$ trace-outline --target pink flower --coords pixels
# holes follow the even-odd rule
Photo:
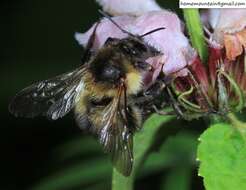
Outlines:
[[[197,56],[196,52],[194,50],[190,45],[188,39],[184,35],[182,31],[181,23],[177,15],[171,12],[164,10],[159,11],[153,11],[145,13],[140,16],[136,17],[126,15],[122,16],[114,17],[113,18],[121,27],[130,32],[136,35],[140,35],[157,28],[165,27],[165,30],[161,30],[144,37],[145,41],[160,51],[163,55],[148,60],[149,63],[155,68],[153,73],[149,73],[147,77],[152,83],[162,71],[165,75],[173,74],[181,70],[194,61]],[[108,37],[125,38],[126,34],[122,33],[112,22],[104,18],[100,23],[96,32],[96,41],[93,47],[95,49],[101,48]],[[85,46],[92,32],[95,25],[85,33],[81,34],[77,32],[74,36],[81,45]],[[186,74],[186,70],[183,70],[182,74],[185,75]]]
[[[246,94],[246,76],[245,72],[246,56],[245,52],[246,48],[246,9],[210,9],[205,12],[206,17],[208,15],[208,20],[213,30],[210,36],[210,44],[209,42],[210,50],[210,57],[208,65],[212,69],[214,74],[218,66],[218,62],[222,62],[225,71],[235,82],[242,91]],[[212,76],[212,81],[215,81],[216,75]]]
[[[246,70],[245,65],[246,61],[245,57],[246,39],[246,9],[212,9],[207,11],[201,16],[204,23],[211,31],[208,42],[209,48],[209,55],[208,62],[204,65],[198,60],[194,61],[188,68],[189,74],[185,76],[177,76],[173,82],[172,87],[173,96],[176,97],[176,107],[179,107],[179,113],[182,113],[184,118],[189,119],[202,116],[205,114],[217,113],[218,114],[225,114],[231,111],[240,111],[245,106],[244,101],[246,93],[246,76],[245,72]]]
[[[163,65],[163,73],[166,75],[177,72],[187,66],[187,65],[192,63],[196,56],[194,49],[190,45],[188,40],[183,34],[180,21],[176,14],[168,11],[157,11],[153,12],[149,12],[137,18],[131,29],[132,32],[138,34],[142,34],[159,27],[164,27],[167,29],[157,32],[145,37],[145,41],[160,51],[164,54],[160,63],[160,65]]]
[[[241,55],[246,47],[246,9],[209,9],[206,13],[208,17],[208,21],[214,30],[210,38],[212,44],[216,44],[222,47],[225,47],[226,53],[226,57],[230,60],[235,60],[237,56]]]

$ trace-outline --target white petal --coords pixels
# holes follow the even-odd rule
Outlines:
[[[135,16],[141,15],[146,12],[151,11],[157,10],[161,10],[161,7],[154,1],[156,0],[96,0],[103,8],[103,10],[115,16],[118,15],[126,15],[124,14],[131,15],[137,15]]]

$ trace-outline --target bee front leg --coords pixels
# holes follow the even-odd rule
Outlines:
[[[162,111],[166,106],[167,104],[165,96],[165,86],[166,86],[164,82],[160,80],[156,80],[156,82],[134,99],[135,104],[142,109],[145,114],[146,112],[146,115],[149,115],[153,113],[157,113],[161,115],[168,115],[172,114],[170,111],[170,113]]]
[[[175,112],[173,111],[167,111],[169,112],[162,110],[158,109],[154,104],[152,107],[154,109],[155,113],[157,113],[159,115],[164,115],[162,116],[169,115],[175,115]]]

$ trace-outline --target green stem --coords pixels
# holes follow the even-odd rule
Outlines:
[[[222,71],[219,71],[218,74],[219,77],[222,74],[229,82],[231,86],[232,86],[236,96],[238,97],[238,104],[234,106],[234,110],[232,111],[241,111],[244,107],[245,102],[244,97],[244,95],[242,91],[238,85],[233,78],[229,76],[226,72]]]
[[[135,173],[134,175],[132,171],[132,174],[130,176],[126,177],[121,174],[115,169],[113,169],[112,182],[112,190],[117,190],[120,186],[123,189],[131,190],[133,189],[133,185],[135,177]]]
[[[121,174],[115,169],[113,170],[112,181],[112,190],[117,190],[121,189],[126,190],[131,190],[133,189],[135,177],[138,170],[143,163],[146,157],[146,155],[154,140],[157,132],[164,123],[168,123],[174,119],[174,116],[160,116],[156,114],[154,114],[146,121],[144,125],[142,130],[137,133],[134,137],[134,148],[133,146],[134,160],[133,167],[131,175],[128,177],[126,177]],[[166,127],[172,127],[168,125],[167,125]],[[168,111],[170,110],[166,110],[164,111]]]
[[[203,27],[200,19],[199,10],[197,9],[183,9],[184,16],[186,24],[190,37],[192,45],[198,52],[198,53],[204,64],[206,63],[208,55],[207,45],[206,45],[203,31]]]

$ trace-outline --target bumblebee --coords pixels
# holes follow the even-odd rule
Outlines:
[[[84,63],[78,68],[70,72],[55,77],[50,79],[35,83],[19,92],[13,99],[9,106],[9,111],[16,116],[26,117],[45,116],[50,119],[55,120],[64,116],[73,109],[75,114],[75,118],[80,128],[87,129],[98,136],[100,142],[103,146],[105,151],[111,154],[112,161],[117,170],[126,176],[130,175],[133,162],[133,155],[132,151],[133,143],[133,135],[135,131],[141,127],[142,121],[141,112],[134,102],[134,96],[138,93],[143,90],[143,73],[148,71],[150,68],[149,64],[144,61],[148,58],[155,56],[160,53],[142,40],[144,36],[164,28],[159,28],[140,36],[132,34],[124,30],[108,17],[119,29],[129,36],[123,39],[112,38],[108,38],[103,46],[93,55],[90,50],[94,40],[97,26],[101,23],[97,24],[88,42],[84,58]]]

